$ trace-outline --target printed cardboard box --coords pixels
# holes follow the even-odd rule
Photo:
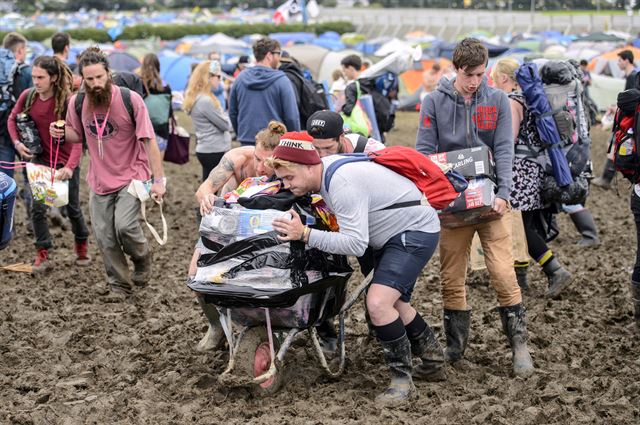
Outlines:
[[[449,228],[456,228],[491,221],[500,218],[500,215],[495,212],[492,207],[495,197],[496,186],[494,182],[487,178],[477,178],[469,181],[468,188],[445,209],[438,213],[442,227]]]
[[[495,165],[491,151],[487,146],[477,147],[429,155],[430,159],[435,162],[445,164],[451,164],[454,170],[463,175],[467,180],[479,177],[486,177],[496,181],[495,170]]]

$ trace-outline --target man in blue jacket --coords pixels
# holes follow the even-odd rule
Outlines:
[[[288,131],[300,131],[300,120],[296,101],[296,97],[292,84],[283,72],[278,70],[282,51],[279,42],[268,38],[263,38],[256,41],[253,46],[253,50],[257,65],[240,73],[231,88],[229,100],[229,115],[238,140],[243,145],[255,145],[255,136],[261,129],[266,128],[272,119],[284,123]]]
[[[429,93],[422,102],[416,148],[425,155],[487,145],[495,158],[498,189],[493,208],[502,218],[493,221],[451,229],[443,228],[441,232],[440,251],[441,274],[444,314],[444,327],[447,343],[445,359],[452,363],[462,358],[468,341],[471,309],[467,306],[465,285],[468,258],[474,233],[478,233],[485,253],[486,263],[500,305],[499,310],[504,330],[512,349],[514,374],[528,377],[534,370],[527,346],[527,331],[522,297],[513,266],[511,220],[508,203],[511,189],[514,148],[511,119],[511,110],[507,96],[501,91],[488,86],[485,74],[488,61],[488,52],[482,43],[475,39],[464,39],[455,48],[453,58],[456,75],[453,80],[441,79],[436,91]]]

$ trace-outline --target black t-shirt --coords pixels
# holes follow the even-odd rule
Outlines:
[[[637,71],[633,71],[626,77],[626,81],[624,90],[627,90],[632,88],[636,88],[637,84],[636,80],[637,76]]]

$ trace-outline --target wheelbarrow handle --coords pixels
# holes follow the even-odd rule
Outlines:
[[[343,314],[345,312],[353,305],[370,284],[373,278],[374,271],[372,270],[355,290],[349,294],[347,301],[345,302],[340,310],[339,314]]]

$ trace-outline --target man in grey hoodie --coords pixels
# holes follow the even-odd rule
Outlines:
[[[238,140],[243,145],[255,145],[255,135],[262,129],[267,127],[270,121],[274,120],[284,123],[289,131],[300,131],[300,121],[295,92],[291,83],[284,73],[278,69],[282,50],[278,41],[267,38],[263,38],[256,41],[253,46],[253,51],[257,62],[256,66],[244,70],[239,74],[231,88],[229,100],[229,116]]]
[[[452,229],[442,228],[440,246],[441,273],[444,313],[444,326],[447,343],[445,354],[446,360],[453,363],[462,358],[468,340],[471,311],[466,302],[465,282],[469,252],[474,234],[478,233],[485,253],[486,263],[491,276],[491,283],[497,293],[500,314],[504,330],[512,349],[514,374],[528,377],[533,371],[533,365],[527,346],[527,335],[524,306],[513,266],[511,231],[512,226],[508,203],[512,181],[512,169],[514,150],[511,123],[511,111],[507,96],[501,91],[488,86],[485,74],[488,60],[488,51],[479,40],[467,38],[461,41],[454,50],[453,59],[456,75],[451,81],[445,78],[440,80],[437,90],[427,95],[422,102],[416,148],[425,155],[485,145],[491,149],[496,163],[497,185],[497,194],[493,208],[503,217],[494,221]]]

